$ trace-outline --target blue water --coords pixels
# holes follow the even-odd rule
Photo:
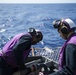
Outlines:
[[[5,44],[9,40],[15,35],[19,33],[26,32],[27,32],[27,31],[29,27],[33,27],[42,31],[44,37],[43,40],[42,44],[41,42],[36,45],[35,47],[42,47],[42,48],[46,46],[53,49],[54,48],[62,46],[62,45],[64,42],[65,41],[61,38],[56,29],[54,29],[52,24],[53,20],[64,18],[69,18],[73,19],[76,24],[76,4],[0,4],[0,49],[2,49],[2,48]]]

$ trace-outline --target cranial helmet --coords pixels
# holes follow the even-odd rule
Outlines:
[[[68,23],[69,26],[71,28],[69,29],[76,28],[76,25],[75,24],[71,19],[67,18],[68,19],[63,19],[62,22],[65,23],[66,27]]]
[[[28,29],[28,32],[32,35],[30,36],[35,36],[36,34],[36,30],[35,29],[31,27],[31,28]]]
[[[37,30],[31,27],[31,28],[28,29],[28,32],[32,35],[30,36],[35,36],[37,39],[40,38],[40,42],[43,38],[43,35],[41,31],[39,30]]]
[[[75,31],[76,29],[76,25],[75,24],[71,19],[67,18],[68,19],[56,20],[53,22],[54,28],[58,28],[63,24],[64,24],[61,28],[62,33],[65,34],[66,34],[70,31]]]
[[[40,30],[36,30],[36,38],[40,38],[41,41],[43,39],[43,35],[41,31]]]

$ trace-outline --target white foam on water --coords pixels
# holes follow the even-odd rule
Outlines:
[[[5,29],[0,29],[0,32],[5,32],[7,30]]]

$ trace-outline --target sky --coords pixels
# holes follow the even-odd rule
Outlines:
[[[76,3],[76,0],[0,0],[0,3]]]

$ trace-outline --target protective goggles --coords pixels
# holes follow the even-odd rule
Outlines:
[[[61,24],[61,20],[57,20],[53,21],[53,24],[54,28],[59,28],[59,27]]]

